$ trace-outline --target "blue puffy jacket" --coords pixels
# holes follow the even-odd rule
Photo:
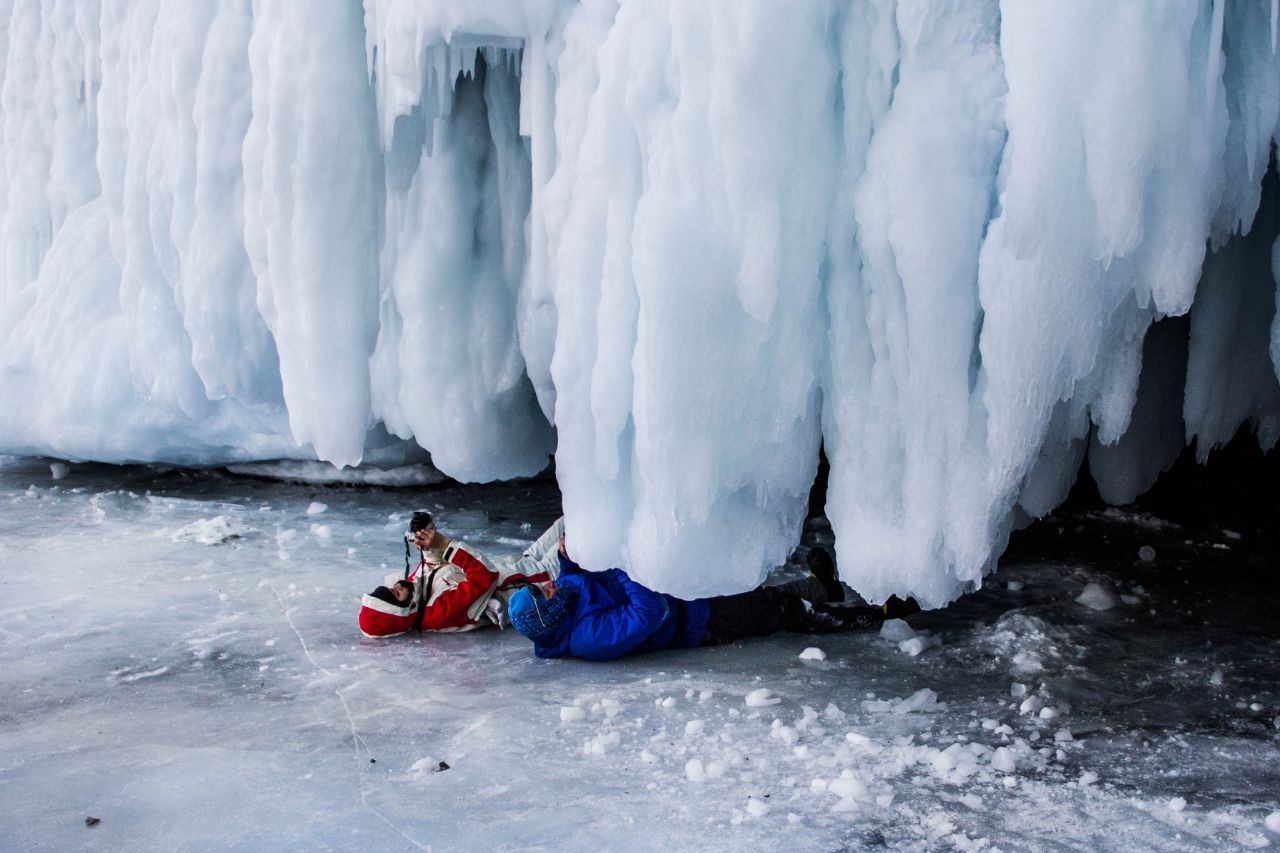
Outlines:
[[[547,658],[567,656],[596,661],[604,661],[664,648],[698,646],[705,634],[709,609],[706,599],[686,601],[655,592],[633,580],[620,568],[599,572],[588,572],[561,556],[559,586],[577,593],[576,604],[550,636],[534,643],[536,656]]]

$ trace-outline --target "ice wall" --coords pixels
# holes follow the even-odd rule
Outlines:
[[[795,547],[822,445],[832,465],[827,505],[843,577],[873,600],[897,591],[939,605],[981,581],[1016,523],[1051,510],[1086,464],[1107,500],[1131,501],[1192,441],[1202,459],[1247,423],[1267,448],[1280,436],[1279,199],[1270,163],[1280,109],[1277,2],[882,0],[854,3],[381,0],[303,4],[278,0],[13,0],[0,18],[0,451],[113,461],[162,460],[202,465],[270,458],[324,459],[345,466],[424,449],[445,474],[475,482],[537,473],[554,454],[574,554],[587,565],[624,564],[649,584],[687,596],[748,588]]]

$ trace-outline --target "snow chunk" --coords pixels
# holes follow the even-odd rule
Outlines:
[[[1075,601],[1094,610],[1103,611],[1116,607],[1121,603],[1116,594],[1095,582],[1089,582]]]
[[[827,656],[824,651],[816,647],[808,647],[801,652],[799,656],[800,660],[825,661]]]
[[[692,782],[703,782],[708,778],[703,764],[701,760],[694,758],[686,762],[685,769],[685,775],[688,780]]]
[[[764,707],[774,705],[781,703],[782,699],[774,694],[769,688],[758,688],[747,693],[743,700],[748,707]]]
[[[760,817],[768,813],[771,807],[766,803],[761,800],[749,797],[746,806],[746,811],[754,817]]]
[[[562,722],[576,722],[585,719],[586,715],[585,709],[575,706],[562,706],[559,711],[559,717]]]
[[[1180,812],[1184,810],[1186,806],[1186,800],[1182,797],[1174,797],[1168,801],[1167,806],[1170,811],[1176,812]]]

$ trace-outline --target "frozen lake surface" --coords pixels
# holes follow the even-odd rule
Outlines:
[[[1208,850],[1269,848],[1280,842],[1280,725],[1278,599],[1271,531],[1183,525],[1137,512],[1058,513],[1016,542],[984,590],[886,631],[823,637],[783,635],[721,648],[670,652],[608,664],[536,660],[527,641],[509,630],[367,641],[355,627],[359,595],[403,563],[399,532],[414,507],[432,508],[442,528],[493,557],[514,556],[557,516],[559,496],[552,482],[398,489],[283,484],[219,473],[72,465],[8,458],[0,466],[0,850],[358,849],[515,850]],[[829,529],[814,523],[803,544],[830,539]]]

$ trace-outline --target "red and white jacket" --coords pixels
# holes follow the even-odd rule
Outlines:
[[[490,624],[504,625],[507,598],[523,585],[553,579],[558,575],[558,561],[554,558],[564,526],[562,517],[512,564],[497,567],[464,543],[455,540],[442,554],[427,553],[409,576],[414,584],[414,594],[409,604],[401,607],[367,595],[363,595],[359,617],[360,630],[368,637],[387,637],[406,633],[416,628],[425,631],[459,632]],[[401,579],[398,575],[389,575],[385,583],[390,586]]]

